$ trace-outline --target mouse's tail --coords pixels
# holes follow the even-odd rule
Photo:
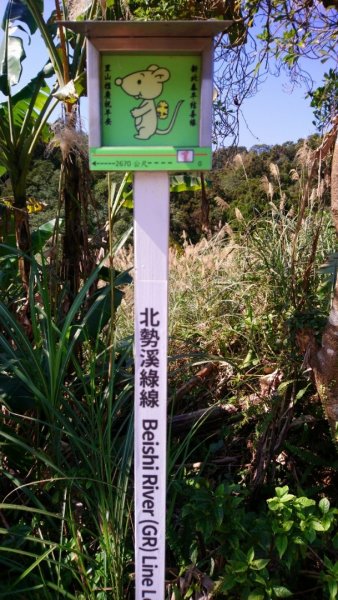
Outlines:
[[[180,100],[176,105],[172,118],[169,125],[166,129],[156,129],[156,134],[165,135],[169,133],[172,129],[174,125],[180,108],[184,101],[185,100]]]

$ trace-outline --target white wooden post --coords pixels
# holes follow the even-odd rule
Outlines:
[[[88,71],[90,169],[102,171],[134,171],[135,325],[135,542],[136,600],[164,600],[165,589],[166,441],[167,404],[167,342],[169,219],[169,172],[210,170],[212,162],[211,136],[213,76],[213,37],[230,28],[232,21],[149,21],[59,22],[77,33],[84,33],[88,40]],[[166,129],[147,127],[148,138],[135,134],[140,123],[132,116],[141,99],[138,91],[131,106],[130,94],[121,84],[139,71],[155,78],[153,71],[154,64],[171,75],[164,80],[162,104],[179,107],[178,122]],[[158,91],[159,96],[148,96],[154,103],[151,107],[151,123],[158,119],[155,101],[162,93]],[[154,145],[148,145],[148,139],[153,139]]]
[[[134,176],[134,230],[135,276],[135,439],[135,544],[136,600],[164,600],[165,592],[165,538],[166,492],[167,385],[168,287],[169,213],[169,174],[165,172],[136,172]]]

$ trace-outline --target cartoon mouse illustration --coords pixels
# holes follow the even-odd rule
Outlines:
[[[163,85],[170,77],[170,73],[166,68],[162,68],[156,65],[150,65],[147,69],[131,73],[123,78],[117,78],[114,83],[121,87],[125,93],[137,99],[143,99],[142,103],[137,107],[131,110],[131,114],[134,119],[137,132],[135,139],[147,140],[155,134],[166,135],[171,131],[175,123],[178,112],[184,100],[178,101],[174,110],[169,126],[163,130],[158,128],[158,114],[155,99],[162,94]]]

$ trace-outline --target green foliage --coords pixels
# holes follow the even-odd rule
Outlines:
[[[311,576],[322,582],[329,598],[336,598],[337,566],[328,556],[334,556],[335,540],[331,541],[337,526],[337,509],[331,508],[329,500],[323,496],[318,502],[307,497],[290,494],[288,486],[275,488],[275,497],[267,499],[267,509],[249,510],[246,504],[246,494],[240,487],[223,483],[215,487],[205,479],[192,477],[183,479],[180,485],[176,484],[181,505],[176,527],[169,523],[170,545],[172,550],[186,566],[191,562],[217,580],[213,592],[215,597],[246,600],[290,597],[302,590],[298,574],[305,565],[312,570]],[[180,595],[176,589],[177,598],[188,598],[189,594]]]
[[[7,211],[5,224],[7,229],[6,233],[3,237],[3,244],[0,244],[0,290],[5,294],[12,295],[12,302],[15,295],[14,290],[14,284],[19,284],[17,268],[17,260],[21,253],[16,250],[15,228],[13,211]],[[55,232],[56,218],[44,223],[31,233],[31,249],[32,255],[42,254],[46,243],[53,235]],[[59,221],[59,225],[62,225],[62,221]]]
[[[329,500],[326,498],[322,498],[317,505],[315,501],[303,496],[297,497],[289,493],[288,485],[281,488],[276,488],[276,496],[268,500],[268,507],[272,514],[271,525],[274,536],[274,543],[280,559],[284,558],[286,566],[291,569],[292,564],[296,564],[298,560],[302,559],[308,545],[315,544],[317,538],[320,532],[327,532],[332,529],[336,519],[337,509],[331,509]]]
[[[60,598],[104,599],[108,587],[115,599],[125,600],[128,582],[127,566],[131,548],[130,529],[130,499],[128,493],[132,453],[133,429],[132,415],[131,344],[127,339],[111,347],[111,330],[103,327],[107,322],[104,305],[99,297],[91,299],[90,291],[98,278],[105,275],[98,267],[86,281],[66,316],[56,310],[49,294],[48,271],[33,262],[30,283],[30,312],[32,328],[29,336],[2,302],[0,309],[1,337],[1,397],[3,406],[0,431],[0,448],[3,465],[1,510],[10,526],[1,528],[2,542],[0,550],[1,576],[1,597]],[[127,285],[130,280],[128,275],[118,274],[114,286]],[[121,301],[122,293],[116,289],[116,306]]]
[[[232,415],[210,428],[205,414],[185,433],[176,433],[173,418],[168,460],[168,573],[174,578],[167,590],[170,598],[208,597],[250,600],[306,595],[311,600],[337,598],[337,522],[335,474],[337,466],[320,411],[313,402],[314,388],[304,371],[296,337],[309,328],[318,340],[330,302],[328,271],[335,276],[336,267],[325,196],[310,201],[303,168],[293,162],[300,145],[290,143],[276,147],[256,146],[249,152],[243,149],[234,164],[230,151],[217,153],[211,187],[207,189],[210,207],[211,235],[201,237],[199,180],[179,175],[172,180],[172,235],[178,244],[172,252],[171,317],[171,348],[176,352],[171,362],[170,386],[173,413],[220,405]],[[132,458],[132,391],[133,363],[130,340],[131,314],[125,307],[130,278],[122,266],[111,272],[99,266],[84,283],[69,310],[64,283],[56,280],[53,262],[32,265],[28,303],[13,295],[13,226],[1,258],[9,289],[0,306],[2,423],[0,433],[2,469],[1,597],[94,600],[132,598],[133,558],[131,512],[133,488],[130,473]],[[285,2],[216,3],[120,1],[86,3],[80,18],[94,18],[95,14],[114,19],[235,18],[234,26],[218,45],[218,58],[234,72],[243,87],[242,67],[253,70],[252,59],[240,61],[238,45],[246,41],[246,26],[251,27],[265,10],[266,25],[253,60],[261,60],[259,49],[275,54],[295,74],[303,46],[313,53],[318,47],[310,30],[311,12],[302,2],[296,12]],[[9,102],[1,107],[0,175],[11,172],[14,195],[29,193],[50,203],[52,212],[56,206],[58,166],[36,161],[29,176],[29,164],[53,104],[42,73],[17,95],[9,95]],[[39,26],[57,77],[60,97],[64,97],[64,59],[69,61],[69,74],[79,95],[83,93],[84,46],[82,37],[65,30],[67,55],[62,56],[56,37],[56,28],[43,22],[41,1],[8,2],[6,20],[18,20],[32,31]],[[132,200],[130,180],[108,177],[108,185],[97,177],[95,187],[98,203],[90,215],[90,234],[95,235],[104,221],[113,222],[113,234],[124,233],[127,240]],[[2,80],[14,84],[20,78],[23,43],[9,38],[2,56]],[[334,77],[329,75],[327,89],[313,95],[316,111],[330,115],[334,100]],[[33,253],[42,249],[54,226],[51,221],[32,234]],[[234,80],[231,85],[220,69],[220,80],[233,104],[241,103]],[[215,366],[211,381],[201,382],[201,376],[184,381],[210,361]],[[330,53],[331,35],[327,29],[319,44],[324,60]],[[7,60],[14,42],[18,51],[14,63]],[[224,117],[226,105],[220,96],[216,107]],[[119,332],[115,327],[124,313],[126,323]],[[332,257],[321,272],[315,266]],[[44,190],[45,173],[53,186]],[[236,52],[236,60],[228,60],[230,49]],[[70,4],[63,3],[66,19]],[[294,25],[301,18],[304,28]],[[264,472],[257,486],[256,475]]]
[[[89,339],[97,339],[101,330],[107,323],[110,317],[111,301],[109,284],[99,290],[88,301],[87,294],[100,275],[100,267],[93,272],[80,292],[66,317],[53,316],[53,304],[48,295],[48,275],[45,269],[40,272],[38,265],[33,262],[31,280],[31,297],[33,303],[34,293],[41,297],[41,303],[31,304],[32,333],[34,341],[33,346],[15,318],[2,302],[0,306],[0,319],[4,332],[0,337],[2,373],[1,380],[1,396],[12,410],[22,412],[22,402],[25,411],[29,407],[35,406],[51,419],[53,412],[59,404],[65,392],[63,387],[70,364],[74,359],[74,348],[82,341]],[[50,223],[36,231],[37,235],[33,242],[41,246],[50,235],[55,223]],[[125,284],[131,280],[120,274],[115,278],[115,285]],[[115,308],[119,305],[122,299],[122,292],[117,289],[114,299]],[[17,349],[13,351],[8,336],[13,340]],[[79,368],[76,362],[74,368]]]
[[[25,54],[22,39],[16,36],[8,36],[7,40],[4,38],[0,47],[0,91],[4,94],[8,95],[9,91],[9,86],[17,84],[20,79],[22,71],[22,62],[26,56]],[[10,55],[9,59],[7,59],[7,53]]]
[[[1,27],[5,30],[8,22],[12,23],[17,20],[19,20],[26,25],[29,29],[31,34],[35,33],[37,29],[37,24],[25,2],[15,1],[17,2],[8,2],[5,10]],[[41,12],[43,12],[44,3],[43,0],[36,0],[36,8]]]
[[[326,126],[330,126],[337,112],[338,102],[338,74],[334,69],[330,69],[324,76],[324,84],[308,94],[311,98],[311,105],[314,109],[314,115],[315,119],[314,123],[319,130]]]
[[[32,165],[27,180],[27,195],[31,196],[41,201],[51,204],[55,213],[57,203],[60,172],[53,164],[53,163],[45,157],[33,160]],[[46,186],[46,181],[48,181],[48,186]]]

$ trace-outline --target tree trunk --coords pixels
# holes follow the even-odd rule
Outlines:
[[[30,232],[29,217],[26,204],[26,194],[16,194],[14,189],[14,202],[13,206],[14,210],[15,230],[17,248],[27,256],[19,257],[18,266],[21,280],[25,288],[28,289],[30,269],[30,262],[29,258],[31,251],[31,243]]]
[[[337,132],[333,154],[332,162],[331,179],[331,206],[333,222],[335,227],[337,237],[338,239],[338,134]]]
[[[57,132],[62,154],[61,196],[64,206],[65,226],[64,230],[62,263],[60,274],[67,292],[64,307],[66,312],[73,301],[80,288],[81,279],[86,277],[91,268],[91,263],[88,251],[88,241],[86,228],[88,199],[90,195],[89,171],[87,161],[87,155],[84,149],[84,138],[77,128],[78,111],[76,106],[67,108],[63,124]]]
[[[332,306],[327,323],[324,330],[320,347],[317,351],[312,353],[309,363],[313,370],[317,389],[320,398],[323,405],[324,411],[330,427],[334,441],[338,443],[338,278],[335,283]],[[338,238],[338,138],[337,136],[333,154],[332,165],[331,188],[331,208],[333,221]]]
[[[210,232],[209,209],[210,209],[209,202],[207,195],[204,175],[205,174],[201,173],[201,226],[202,232],[208,235]]]
[[[338,281],[337,279],[334,292],[334,297],[331,310],[322,338],[321,348],[317,351],[317,360],[314,369],[315,380],[318,393],[320,397],[332,434],[334,442],[338,442],[338,344]]]
[[[63,244],[63,279],[68,284],[70,304],[79,290],[80,282],[80,267],[81,261],[83,240],[81,224],[81,200],[79,192],[79,188],[81,179],[81,170],[79,167],[77,157],[75,153],[70,151],[63,163],[63,194],[65,214],[65,230]]]

